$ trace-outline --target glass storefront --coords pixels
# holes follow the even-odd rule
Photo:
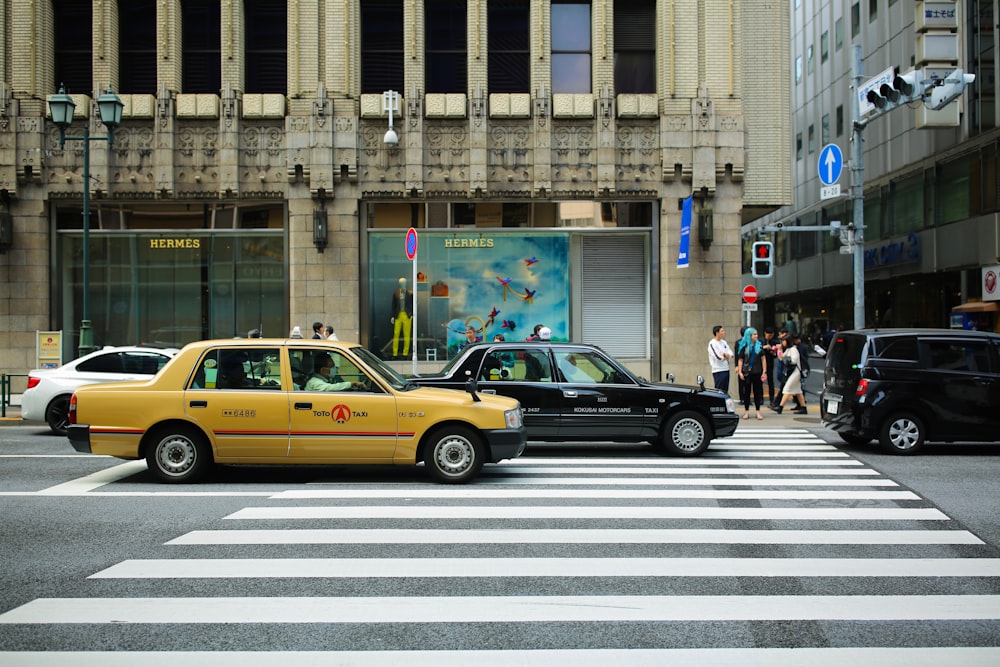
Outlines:
[[[287,328],[286,240],[283,225],[283,207],[278,206],[263,216],[257,215],[241,223],[236,215],[238,228],[190,229],[184,216],[167,216],[152,229],[139,229],[141,216],[132,216],[116,229],[90,229],[88,308],[96,345],[149,344],[176,348],[194,340],[246,336],[251,329],[261,329],[265,336],[286,336]],[[75,358],[83,299],[83,230],[59,228],[57,236],[54,284],[60,286],[56,300],[56,327],[65,330],[63,358]],[[270,218],[282,221],[275,229],[249,221]],[[70,212],[59,218],[74,220]]]

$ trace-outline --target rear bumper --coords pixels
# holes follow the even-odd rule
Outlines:
[[[68,428],[67,435],[71,444],[76,451],[84,453],[91,453],[91,449],[89,425],[70,424]]]
[[[523,427],[516,429],[500,429],[483,431],[490,449],[491,456],[490,462],[498,462],[505,459],[517,458],[524,451],[527,441],[527,430]]]

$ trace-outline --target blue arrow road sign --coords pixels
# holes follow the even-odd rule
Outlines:
[[[832,185],[838,181],[841,175],[843,168],[843,155],[838,145],[834,144],[828,144],[820,151],[818,162],[818,174],[820,179],[823,184],[828,186]]]

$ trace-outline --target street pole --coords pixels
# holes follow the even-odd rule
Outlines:
[[[851,105],[852,127],[851,188],[850,198],[853,204],[853,277],[854,299],[854,329],[862,329],[865,325],[864,247],[864,168],[863,125],[859,116],[860,112],[858,96],[863,83],[863,66],[860,43],[853,46],[853,101]]]
[[[82,312],[78,353],[81,357],[94,351],[93,331],[89,317],[89,293],[90,281],[89,277],[90,259],[90,244],[89,240],[90,222],[90,197],[89,193],[90,173],[90,151],[89,118],[84,127],[82,139],[83,143],[83,179],[84,183],[83,194],[83,258],[82,287]]]

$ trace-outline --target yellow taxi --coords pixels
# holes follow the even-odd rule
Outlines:
[[[425,464],[430,476],[442,483],[464,483],[474,478],[485,464],[519,456],[527,443],[520,405],[515,399],[478,393],[473,383],[463,391],[417,387],[361,345],[336,341],[261,338],[201,341],[187,345],[150,380],[86,386],[76,390],[70,401],[68,436],[75,450],[127,459],[146,459],[150,470],[163,482],[191,482],[204,474],[213,464]]]

